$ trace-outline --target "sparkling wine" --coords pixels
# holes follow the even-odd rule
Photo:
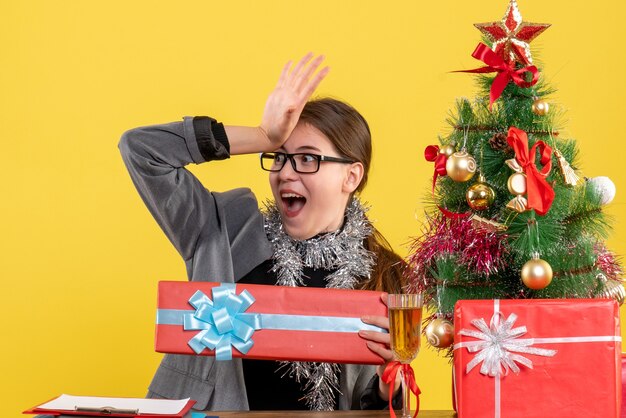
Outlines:
[[[391,344],[391,348],[395,355],[397,360],[404,363],[410,362],[418,355],[420,343],[422,311],[421,306],[418,308],[390,308],[389,311]]]

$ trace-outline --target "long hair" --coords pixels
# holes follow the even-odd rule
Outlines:
[[[372,154],[372,148],[371,133],[367,122],[359,112],[347,103],[331,98],[323,98],[307,102],[301,114],[299,122],[308,124],[314,127],[327,137],[343,157],[362,163],[364,168],[363,177],[355,192],[360,193],[367,183]],[[372,226],[373,232],[367,239],[365,247],[376,255],[376,263],[369,279],[362,282],[360,288],[367,290],[376,290],[394,293],[401,293],[404,283],[403,271],[407,266],[401,257],[394,252],[388,242],[379,231]]]

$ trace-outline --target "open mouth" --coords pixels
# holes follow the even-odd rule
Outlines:
[[[282,193],[281,196],[282,205],[286,216],[290,217],[294,217],[298,215],[306,203],[306,198],[296,193],[291,192],[289,193]]]

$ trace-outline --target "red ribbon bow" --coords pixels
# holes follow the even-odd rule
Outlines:
[[[396,416],[392,404],[392,398],[397,374],[401,369],[405,376],[405,382],[408,384],[411,391],[416,397],[416,409],[413,417],[415,418],[419,411],[419,396],[421,392],[415,380],[415,374],[410,364],[404,364],[398,361],[394,361],[387,364],[382,376],[383,382],[389,384],[389,403],[390,417],[395,418]]]
[[[447,175],[446,164],[448,157],[446,154],[440,153],[440,147],[436,145],[431,145],[426,147],[424,154],[426,161],[435,162],[435,167],[433,177],[432,191],[433,197],[437,178],[438,175],[444,176]],[[471,215],[469,212],[460,214],[452,212],[440,206],[439,207],[440,211],[447,217],[455,219],[458,218],[465,218]]]
[[[436,183],[437,175],[445,176],[447,173],[446,169],[447,155],[439,152],[440,148],[436,145],[431,145],[427,146],[424,152],[425,159],[430,162],[435,162],[435,166],[433,178],[432,192],[434,196],[434,191]]]
[[[507,85],[511,80],[520,87],[527,88],[532,86],[537,83],[539,75],[538,70],[534,65],[525,67],[520,69],[515,69],[515,61],[507,62],[487,46],[480,42],[471,56],[484,62],[487,66],[471,70],[462,70],[456,72],[483,73],[498,72],[491,86],[490,93],[490,104],[489,106],[490,110],[494,101],[498,99]],[[532,80],[528,83],[523,76],[527,72],[532,73]]]
[[[508,132],[507,142],[515,151],[515,158],[524,171],[527,178],[527,192],[528,208],[533,209],[540,215],[545,215],[549,210],[555,196],[555,192],[546,179],[551,169],[552,159],[551,160],[552,151],[551,147],[542,141],[538,141],[528,150],[528,138],[526,132],[511,126]],[[535,164],[537,148],[540,152],[540,163],[544,166],[540,172]]]

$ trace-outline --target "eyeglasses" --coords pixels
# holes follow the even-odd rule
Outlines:
[[[320,163],[321,161],[343,163],[347,164],[354,163],[355,161],[343,158],[334,157],[308,153],[295,153],[293,154],[278,152],[272,153],[261,153],[260,156],[261,166],[263,170],[274,172],[279,172],[284,166],[288,158],[295,172],[305,174],[315,173],[319,171]]]

